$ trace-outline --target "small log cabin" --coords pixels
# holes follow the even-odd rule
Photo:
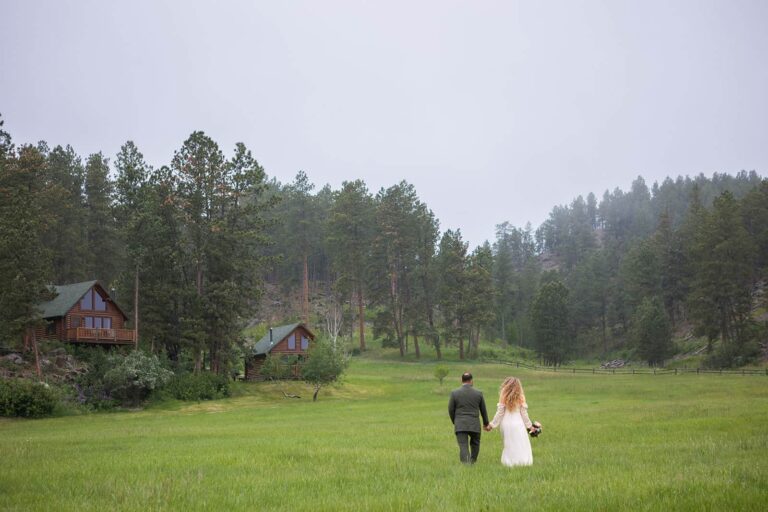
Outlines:
[[[75,284],[54,286],[56,297],[52,300],[39,305],[43,317],[47,322],[46,326],[37,328],[35,333],[38,338],[55,339],[68,342],[107,345],[127,345],[136,343],[135,330],[124,328],[127,317],[98,281],[89,281]]]
[[[298,356],[298,363],[291,368],[291,372],[294,378],[298,378],[301,362],[307,355],[315,336],[304,324],[296,323],[268,329],[268,333],[256,343],[250,355],[245,357],[245,380],[261,380],[260,370],[268,354],[278,354],[286,356]]]

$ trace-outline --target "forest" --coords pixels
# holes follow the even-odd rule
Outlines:
[[[112,291],[139,334],[139,346],[176,364],[223,374],[239,362],[247,340],[244,327],[266,321],[262,306],[267,288],[284,297],[297,297],[283,321],[301,320],[323,332],[330,319],[347,346],[364,352],[373,343],[398,349],[401,357],[419,357],[427,350],[440,360],[446,348],[457,352],[459,359],[481,357],[486,347],[520,346],[534,350],[543,363],[559,365],[575,359],[625,355],[653,366],[662,365],[680,349],[675,340],[697,339],[706,345],[707,364],[717,367],[744,365],[764,355],[766,335],[765,271],[768,264],[768,182],[755,172],[671,177],[650,186],[638,175],[627,192],[620,189],[576,197],[570,204],[554,206],[547,220],[538,227],[497,223],[495,239],[470,248],[458,227],[444,228],[414,187],[405,180],[371,192],[362,180],[349,179],[338,188],[318,187],[301,170],[289,184],[272,179],[245,145],[238,143],[229,154],[201,130],[191,134],[162,167],[149,166],[136,144],[128,140],[113,159],[99,152],[83,157],[68,145],[16,143],[0,120],[0,345],[18,347],[25,331],[42,322],[36,305],[50,298],[50,285],[97,279]]]

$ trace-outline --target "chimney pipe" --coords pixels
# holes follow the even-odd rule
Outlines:
[[[270,326],[269,331],[269,336],[270,342],[273,342],[273,330]]]

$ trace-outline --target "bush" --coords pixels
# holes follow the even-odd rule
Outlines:
[[[173,376],[172,372],[163,368],[155,355],[148,355],[140,351],[135,351],[124,357],[115,355],[111,357],[112,369],[106,372],[103,377],[105,389],[109,392],[111,396],[120,399],[124,405],[137,406],[150,395],[152,391],[165,385]]]
[[[504,351],[498,348],[494,347],[484,346],[479,347],[478,357],[481,359],[489,359],[494,360],[501,359],[505,359],[505,355]]]
[[[77,393],[76,401],[95,410],[108,410],[118,405],[117,401],[111,396],[104,382],[104,375],[113,368],[115,356],[110,357],[101,347],[77,347],[76,353],[78,358],[86,362],[88,371],[78,376],[74,384],[74,388]]]
[[[313,401],[316,401],[319,391],[322,387],[339,381],[348,366],[348,360],[340,349],[336,349],[326,340],[317,340],[310,351],[307,359],[302,366],[302,379],[314,388]]]
[[[171,379],[165,390],[173,397],[179,400],[190,401],[211,400],[226,397],[230,395],[230,381],[226,376],[222,376],[210,373],[203,373],[199,374],[188,374],[178,375]]]
[[[58,400],[55,392],[46,384],[22,380],[0,380],[0,415],[4,416],[33,418],[47,416],[53,412]]]
[[[434,373],[435,377],[439,380],[440,384],[441,387],[443,384],[444,379],[449,375],[450,371],[448,367],[440,365],[440,366],[435,367]]]
[[[721,368],[737,368],[751,363],[759,357],[760,353],[760,348],[758,343],[754,341],[750,341],[740,345],[734,343],[722,344],[706,357],[705,364],[707,367],[716,369]]]

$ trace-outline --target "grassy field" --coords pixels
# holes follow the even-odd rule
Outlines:
[[[216,402],[162,404],[143,411],[75,416],[32,421],[0,420],[0,509],[9,510],[473,510],[764,510],[768,501],[768,378],[756,376],[649,376],[571,375],[518,371],[526,390],[531,416],[544,424],[544,435],[533,440],[534,466],[526,468],[503,468],[499,461],[501,445],[498,432],[484,434],[479,464],[471,467],[461,466],[446,407],[448,394],[463,369],[471,369],[492,410],[499,382],[511,371],[499,365],[449,364],[454,374],[442,389],[432,375],[435,365],[354,359],[344,386],[321,393],[319,402],[312,404],[309,390],[296,382],[288,388],[303,395],[301,400],[284,399],[275,385],[241,384],[241,396]]]

